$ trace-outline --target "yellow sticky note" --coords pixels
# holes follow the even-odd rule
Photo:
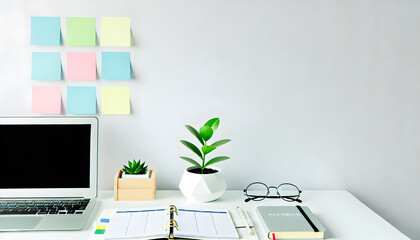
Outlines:
[[[105,17],[101,19],[101,46],[131,46],[131,18],[113,18]]]
[[[106,228],[106,226],[98,225],[96,229],[103,230],[107,229]]]
[[[129,115],[130,113],[130,88],[128,87],[103,87],[102,90],[102,114],[112,114]]]

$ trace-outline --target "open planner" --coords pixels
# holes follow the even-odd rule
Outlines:
[[[136,238],[140,239],[177,238],[206,239],[239,239],[239,237],[231,217],[229,211],[225,210],[221,211],[188,209],[182,208],[177,209],[173,204],[168,208],[143,209],[137,210],[116,211],[111,218],[103,239],[125,239]]]

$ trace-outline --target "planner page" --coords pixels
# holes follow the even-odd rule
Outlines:
[[[181,208],[178,209],[178,215],[174,217],[178,224],[178,230],[174,232],[176,237],[192,238],[209,239],[239,239],[239,237],[231,217],[227,210],[220,211],[204,210],[196,210]]]
[[[155,238],[167,237],[168,235],[165,231],[165,222],[168,221],[168,217],[165,213],[166,209],[162,208],[157,209],[132,210],[122,211],[116,211],[113,215],[108,226],[103,239],[139,238],[146,238],[150,239]]]

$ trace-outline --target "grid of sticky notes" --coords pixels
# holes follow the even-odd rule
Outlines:
[[[58,51],[32,51],[31,80],[44,81],[43,86],[32,86],[32,112],[39,114],[57,114],[90,115],[97,114],[97,86],[69,86],[65,88],[67,94],[65,111],[62,102],[62,86],[45,86],[45,83],[56,83],[65,80],[91,81],[102,80],[132,80],[130,52],[118,52],[102,51],[99,56],[101,60],[101,70],[99,75],[97,68],[97,53],[90,51],[70,51],[66,52]],[[31,16],[31,45],[38,46],[63,46],[88,47],[106,46],[117,47],[128,47],[132,45],[131,24],[131,19],[127,17],[101,17],[101,35],[100,42],[97,38],[96,27],[96,17],[65,17],[65,42],[62,34],[60,17],[45,17]],[[100,92],[102,114],[109,115],[126,115],[131,114],[130,87],[102,87]],[[63,64],[65,60],[66,73],[63,70]]]

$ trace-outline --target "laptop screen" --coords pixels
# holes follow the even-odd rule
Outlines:
[[[10,124],[0,125],[0,189],[63,188],[90,188],[91,127],[90,124]]]

